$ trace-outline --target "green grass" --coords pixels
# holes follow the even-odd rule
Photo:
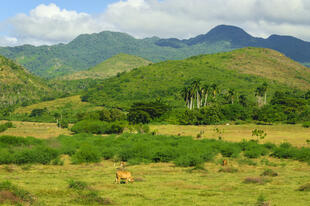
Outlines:
[[[98,79],[102,79],[117,75],[117,73],[126,72],[139,67],[148,65],[152,63],[152,62],[137,56],[130,55],[122,53],[112,57],[93,67],[85,71],[82,71],[61,77],[60,79],[72,80],[75,79],[83,79],[87,78]]]
[[[207,169],[207,172],[199,170],[189,173],[187,168],[175,167],[169,163],[157,163],[146,165],[127,166],[127,169],[132,173],[134,177],[141,180],[128,185],[122,184],[114,184],[116,168],[113,162],[109,161],[104,161],[98,164],[78,165],[72,165],[67,161],[64,166],[49,166],[33,165],[29,170],[25,171],[18,166],[12,165],[13,171],[8,172],[1,166],[0,180],[8,180],[16,185],[21,186],[35,196],[37,204],[46,205],[86,205],[75,201],[77,197],[76,192],[68,187],[68,179],[73,179],[85,182],[95,190],[98,191],[98,196],[111,201],[113,205],[130,205],[134,206],[155,205],[181,206],[194,205],[202,205],[215,206],[254,205],[261,194],[274,205],[294,205],[307,206],[309,202],[309,192],[297,190],[306,183],[310,182],[310,166],[293,161],[270,159],[280,164],[285,162],[286,166],[271,168],[280,174],[265,184],[246,184],[242,182],[248,177],[256,177],[265,170],[265,166],[260,164],[256,166],[239,165],[235,160],[230,163],[240,170],[235,173],[229,173],[217,172],[222,167],[214,163],[208,163],[203,166]]]

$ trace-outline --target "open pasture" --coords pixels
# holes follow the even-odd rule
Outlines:
[[[13,121],[14,128],[10,128],[4,132],[0,133],[0,135],[8,135],[24,137],[29,137],[29,136],[38,138],[45,139],[53,137],[56,137],[63,134],[64,135],[70,135],[71,133],[68,129],[64,129],[57,127],[56,123],[45,123],[31,122],[27,122]],[[7,122],[5,121],[0,121],[2,123]]]
[[[261,140],[262,143],[267,142],[278,144],[285,142],[288,142],[295,146],[308,146],[307,140],[310,140],[310,128],[305,128],[298,124],[294,125],[283,124],[269,125],[265,125],[246,124],[242,125],[221,125],[199,126],[164,125],[151,125],[151,131],[157,131],[158,134],[169,135],[191,136],[196,138],[200,134],[202,138],[215,138],[217,139],[220,135],[224,141],[240,142],[242,139],[248,140],[257,138],[252,136],[252,130],[257,129],[264,130],[267,134],[264,140]]]
[[[297,191],[300,186],[310,182],[310,166],[304,163],[288,160],[268,159],[268,163],[272,162],[273,166],[266,166],[266,159],[258,159],[253,161],[258,164],[255,166],[250,166],[239,160],[229,160],[229,165],[226,167],[233,167],[238,169],[234,173],[222,172],[218,171],[223,167],[217,162],[204,164],[205,170],[177,167],[169,163],[155,163],[144,165],[127,166],[127,168],[133,175],[137,182],[130,184],[114,184],[116,167],[112,161],[105,161],[95,164],[71,165],[67,159],[63,166],[35,165],[23,166],[7,165],[9,166],[0,165],[0,181],[7,180],[31,193],[34,197],[35,201],[34,205],[49,205],[53,206],[62,205],[96,205],[94,202],[90,204],[81,203],[77,200],[79,192],[69,188],[68,183],[69,180],[76,180],[85,182],[92,189],[98,191],[98,195],[113,205],[122,205],[136,206],[155,205],[186,206],[190,205],[211,206],[257,205],[257,199],[261,194],[270,205],[287,206],[291,205],[298,206],[307,206],[310,202],[309,192],[303,191]],[[266,183],[243,183],[247,177],[263,178],[259,176],[266,168],[270,168],[279,174],[275,177],[267,177]]]

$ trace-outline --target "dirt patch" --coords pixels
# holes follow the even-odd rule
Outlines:
[[[18,203],[22,203],[23,201],[14,194],[11,192],[7,190],[2,190],[4,191],[0,191],[0,202],[1,204],[6,203],[14,203],[14,204]]]

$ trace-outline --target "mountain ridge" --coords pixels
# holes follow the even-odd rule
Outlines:
[[[297,61],[306,65],[310,64],[310,43],[291,36],[272,35],[266,39],[254,37],[242,29],[235,26],[221,25],[212,29],[207,33],[188,39],[180,40],[176,38],[164,39],[160,39],[156,37],[141,39],[137,39],[125,33],[106,31],[94,34],[82,34],[67,44],[60,44],[49,46],[42,46],[36,47],[29,45],[14,47],[0,47],[0,54],[15,60],[33,73],[46,78],[51,78],[68,74],[74,72],[86,70],[119,53],[124,53],[139,56],[153,62],[159,62],[167,60],[178,60],[201,54],[206,54],[229,51],[240,48],[249,47],[253,47],[268,48],[276,50]]]

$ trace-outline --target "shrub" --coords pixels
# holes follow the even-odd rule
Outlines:
[[[131,111],[128,115],[128,121],[133,124],[140,124],[138,123],[146,124],[150,122],[151,121],[151,117],[148,112],[137,110],[139,111]]]
[[[249,177],[245,178],[243,182],[247,184],[251,183],[256,184],[264,184],[270,182],[270,180],[263,177]]]
[[[306,122],[305,122],[301,125],[305,128],[310,128],[310,121]]]
[[[85,163],[100,162],[101,160],[101,155],[99,151],[95,148],[93,146],[87,145],[83,145],[72,157],[72,161],[74,164]]]
[[[71,179],[66,182],[68,182],[68,186],[70,189],[81,190],[87,189],[88,187],[87,183],[82,181],[77,180],[73,180]]]
[[[217,172],[231,173],[235,173],[238,172],[238,169],[233,167],[224,167],[220,168],[221,169]]]
[[[80,192],[75,200],[76,202],[81,204],[84,205],[110,205],[111,203],[111,202],[108,198],[104,198],[100,197],[99,193],[97,191],[91,190],[90,191]]]
[[[224,144],[220,145],[220,153],[221,153],[223,157],[237,157],[241,151],[241,150],[238,146],[234,145],[234,146],[229,144],[223,143]]]
[[[257,164],[257,163],[250,159],[241,159],[237,161],[239,162],[238,163],[241,165],[245,165],[256,166]]]
[[[7,181],[3,181],[5,182],[0,182],[0,204],[6,203],[9,202],[12,204],[22,205],[20,204],[25,203],[32,204],[34,201],[34,199],[30,193],[14,185],[11,182]]]
[[[303,185],[298,188],[298,191],[310,191],[310,183],[306,183],[308,184]]]
[[[38,163],[45,164],[49,164],[51,161],[52,160],[58,157],[58,152],[54,149],[42,146],[37,146],[39,147],[32,148],[28,148],[15,153],[14,158],[14,163],[19,164]]]
[[[0,127],[0,133],[5,131],[9,128],[11,128],[15,126],[11,123],[13,122],[6,122],[8,123],[1,124]]]
[[[274,171],[271,169],[268,169],[264,170],[264,172],[259,176],[267,176],[274,177],[278,176],[278,173]]]
[[[192,153],[188,154],[185,154],[177,158],[174,162],[176,166],[188,167],[192,166],[196,166],[202,164],[204,162],[203,158],[196,154]]]
[[[266,201],[264,196],[261,194],[260,194],[257,200],[256,205],[259,206],[269,206],[270,204]]]
[[[113,123],[104,122],[97,120],[84,120],[75,124],[71,129],[72,132],[77,133],[82,133],[101,134],[117,134],[122,133],[124,129],[126,124],[123,122],[111,122]]]

